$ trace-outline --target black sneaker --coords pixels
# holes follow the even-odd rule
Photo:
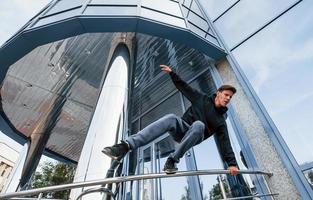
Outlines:
[[[121,142],[121,143],[113,145],[114,146],[109,147],[105,147],[102,151],[102,153],[103,153],[115,160],[120,160],[127,154],[130,149],[128,144],[126,142],[122,141]]]
[[[175,160],[171,157],[169,157],[166,162],[164,166],[163,171],[167,174],[175,174],[178,169],[176,165],[176,164]]]

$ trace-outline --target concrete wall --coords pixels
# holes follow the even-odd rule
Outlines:
[[[221,77],[223,84],[231,84],[237,88],[237,93],[232,100],[232,105],[241,125],[247,136],[247,139],[250,145],[261,170],[272,172],[274,175],[267,179],[268,184],[270,189],[272,193],[279,193],[278,199],[286,200],[287,199],[293,199],[291,200],[302,199],[296,188],[273,144],[268,136],[264,127],[261,121],[258,117],[251,104],[248,97],[245,93],[237,78],[228,61],[225,59],[217,63],[216,67]]]

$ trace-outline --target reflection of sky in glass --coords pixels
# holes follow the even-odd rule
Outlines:
[[[185,188],[188,184],[187,183],[187,178],[185,177],[178,177],[176,178],[166,178],[160,179],[161,183],[162,195],[162,200],[168,200],[181,199],[184,194],[186,193]],[[177,166],[179,171],[185,171],[186,169],[185,160],[184,156],[180,161]],[[166,156],[165,158],[161,158],[160,162],[161,170],[162,170],[164,165],[167,158]]]
[[[158,188],[161,190],[161,198],[159,198],[163,200],[181,199],[182,196],[186,193],[185,188],[188,184],[187,183],[187,178],[185,177],[179,177],[175,178],[165,178],[159,179],[159,183],[157,184],[162,186]],[[183,157],[177,165],[179,171],[186,171],[185,157]],[[160,166],[160,171],[157,172],[163,172],[163,168],[165,163],[167,159],[167,155],[166,157],[161,157],[159,162]]]
[[[214,24],[223,36],[223,38],[226,42],[230,48],[231,48],[240,41],[256,30],[278,14],[283,11],[296,0],[274,0],[276,1],[268,0],[252,0],[254,1],[246,0],[242,0],[237,4]]]
[[[152,179],[148,179],[143,181],[143,191],[142,199],[147,200],[152,199],[153,194],[152,191],[153,185],[153,181]],[[145,157],[145,161],[143,165],[143,173],[141,174],[147,174],[152,173],[151,168],[151,156],[147,157]],[[148,148],[144,150],[144,155],[151,155],[151,147]]]
[[[219,169],[223,169],[219,154],[218,153],[216,145],[213,137],[211,137],[205,141],[194,147],[194,151],[197,164],[197,168],[198,170]],[[203,197],[208,196],[209,198],[209,193],[210,191],[213,187],[213,185],[217,184],[217,176],[213,175],[209,175],[211,176],[199,176],[200,180],[200,183],[203,184]]]
[[[210,138],[198,145],[194,147],[195,156],[198,170],[219,169],[223,169],[223,168],[219,154],[213,137],[210,137]],[[246,169],[242,163],[240,157],[240,151],[241,149],[237,140],[233,129],[231,124],[230,124],[229,120],[227,120],[227,124],[230,138],[233,150],[235,154],[237,162],[241,170],[242,169]],[[214,185],[218,183],[217,180],[217,176],[211,175],[209,176],[198,176],[200,177],[200,181],[203,185],[203,197],[208,196],[209,198],[209,191],[212,190],[213,186]],[[252,182],[248,175],[243,176],[247,182],[252,186]]]
[[[210,18],[213,20],[221,14],[228,8],[236,2],[236,0],[200,0],[201,4],[207,12]]]
[[[313,34],[313,12],[312,14],[313,5],[311,1],[303,1],[287,13],[245,43],[233,52],[236,58],[258,95],[270,114],[275,123],[297,160],[299,164],[313,161],[313,154],[312,147],[309,141],[313,141],[313,135],[311,131],[311,127],[313,120],[313,90],[313,82],[312,78],[313,72]]]

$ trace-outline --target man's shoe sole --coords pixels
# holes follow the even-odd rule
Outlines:
[[[175,169],[169,170],[165,170],[163,171],[167,174],[175,174],[178,170],[176,167]]]
[[[109,157],[115,160],[120,160],[119,157],[114,156],[112,155],[110,150],[108,149],[103,149],[102,152],[103,153]]]

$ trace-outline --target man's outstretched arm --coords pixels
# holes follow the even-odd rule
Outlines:
[[[223,125],[219,127],[216,134],[217,136],[218,145],[219,147],[224,160],[227,162],[228,166],[228,170],[229,170],[231,175],[237,175],[238,171],[237,163],[236,160],[235,155],[232,148],[229,137],[227,127],[226,125]]]
[[[172,80],[177,89],[190,101],[193,102],[197,100],[201,95],[202,97],[202,93],[201,93],[195,89],[191,87],[184,81],[174,72],[173,71],[170,66],[164,65],[160,65],[162,71],[163,71],[170,74]]]

